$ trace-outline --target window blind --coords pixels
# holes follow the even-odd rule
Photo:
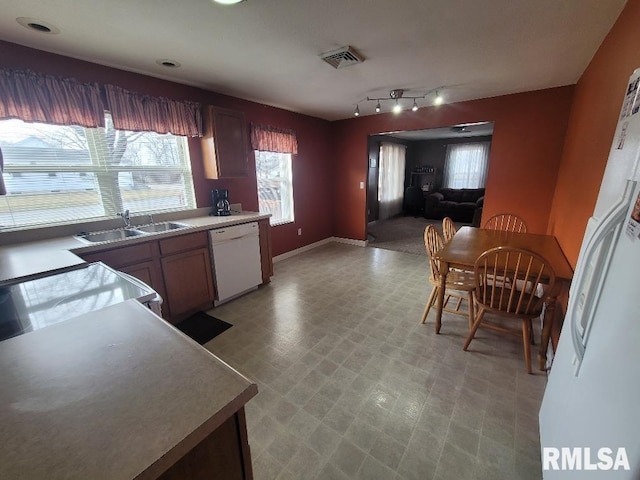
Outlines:
[[[129,208],[131,215],[196,208],[186,138],[169,134],[163,135],[151,132],[133,132],[114,129],[111,117],[105,114],[105,127],[87,128],[76,126],[57,126],[39,123],[26,123],[19,120],[0,120],[0,141],[5,163],[4,178],[8,195],[0,198],[0,229],[16,229],[34,226],[52,225],[113,218],[119,213]]]

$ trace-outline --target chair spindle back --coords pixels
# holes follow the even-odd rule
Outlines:
[[[527,228],[523,219],[513,214],[498,214],[489,218],[485,224],[484,228],[486,229],[522,233],[527,233]]]
[[[516,316],[521,315],[531,315],[541,311],[545,295],[537,296],[538,285],[542,283],[546,285],[546,291],[552,289],[555,283],[555,275],[549,263],[542,257],[532,252],[522,249],[507,247],[496,247],[485,252],[479,256],[474,265],[476,284],[476,301],[489,310],[496,310]]]
[[[456,232],[456,228],[453,222],[448,216],[443,219],[442,225],[444,240],[447,243],[452,239]]]
[[[444,243],[442,236],[433,225],[429,225],[425,228],[424,235],[424,240],[425,246],[430,263],[432,279],[437,280],[440,274],[439,269],[439,262],[433,256],[443,247]]]

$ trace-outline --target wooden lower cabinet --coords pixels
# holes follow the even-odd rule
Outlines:
[[[89,262],[100,261],[113,268],[136,277],[150,286],[163,298],[162,317],[173,324],[200,310],[212,308],[215,294],[207,236],[206,232],[197,232],[164,239],[139,243],[129,246],[107,249],[94,253],[83,255],[83,259]]]
[[[273,276],[273,264],[271,248],[271,229],[269,219],[263,219],[258,221],[260,245],[262,276],[263,284],[270,282],[270,277]]]
[[[198,310],[211,308],[214,297],[210,256],[207,248],[201,248],[161,258],[162,269],[166,291],[166,301],[169,317],[177,318],[191,314]]]
[[[250,452],[247,437],[244,409],[243,408],[227,420],[195,447],[188,452],[176,463],[157,478],[161,480],[210,480],[214,479],[227,480],[253,480]]]
[[[198,311],[212,308],[216,293],[213,280],[208,231],[200,231],[156,240],[143,242],[132,245],[110,248],[81,256],[87,262],[100,261],[113,268],[136,277],[150,286],[163,298],[162,315],[165,320],[175,323]],[[273,272],[273,264],[271,250],[271,233],[269,219],[258,220],[263,284],[269,283]]]
[[[121,271],[130,275],[142,281],[151,287],[164,299],[166,295],[164,282],[160,264],[156,258],[148,261],[120,267],[114,267]]]

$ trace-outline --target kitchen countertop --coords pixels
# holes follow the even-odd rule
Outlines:
[[[257,394],[257,386],[203,348],[156,316],[134,299],[56,325],[7,340],[0,344],[0,415],[0,462],[3,478],[92,479],[126,480],[156,478]]]
[[[0,285],[11,283],[18,279],[35,278],[42,275],[70,268],[85,263],[76,253],[87,253],[113,247],[128,245],[205,230],[224,227],[269,218],[270,214],[263,214],[247,211],[229,216],[201,216],[181,219],[176,221],[189,225],[190,228],[138,236],[116,241],[93,243],[89,244],[81,241],[71,235],[45,240],[0,246]]]

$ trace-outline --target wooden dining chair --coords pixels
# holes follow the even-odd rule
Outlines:
[[[443,235],[445,243],[448,243],[452,239],[456,232],[456,228],[453,222],[450,217],[445,217],[442,222]]]
[[[545,292],[551,291],[555,283],[555,275],[548,261],[535,253],[522,249],[510,247],[495,247],[481,254],[475,262],[474,269],[476,287],[473,296],[477,309],[477,313],[463,348],[466,352],[480,326],[504,333],[520,336],[520,331],[484,321],[484,316],[488,312],[510,320],[520,320],[526,369],[528,373],[532,373],[531,367],[530,346],[533,319],[541,315],[545,298]],[[540,288],[543,283],[545,288]]]
[[[468,316],[470,329],[472,325],[474,317],[474,306],[472,293],[475,288],[475,284],[472,273],[454,270],[450,270],[447,275],[446,284],[445,300],[443,304],[443,311],[460,315]],[[433,225],[429,225],[425,228],[424,235],[425,246],[430,263],[431,271],[429,281],[433,287],[422,316],[421,323],[424,324],[430,309],[436,301],[440,288],[440,264],[433,256],[443,247],[444,243],[442,236]],[[457,298],[457,304],[455,309],[451,309],[445,308],[451,297]],[[468,313],[460,311],[460,307],[465,296],[468,301]],[[437,325],[435,333],[439,333]]]
[[[526,233],[527,229],[526,224],[522,218],[514,214],[501,213],[493,216],[488,219],[484,226],[485,229],[505,231],[521,233]]]

